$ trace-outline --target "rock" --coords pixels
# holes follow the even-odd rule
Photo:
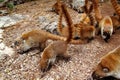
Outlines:
[[[5,48],[5,44],[4,43],[0,43],[0,50],[4,50]]]
[[[25,18],[29,16],[26,15],[14,14],[10,15],[0,17],[0,21],[1,25],[0,23],[0,28],[4,28],[9,26],[12,25],[13,25]]]

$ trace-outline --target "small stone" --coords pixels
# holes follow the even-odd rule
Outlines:
[[[5,48],[5,44],[4,43],[0,43],[0,50],[4,50]]]

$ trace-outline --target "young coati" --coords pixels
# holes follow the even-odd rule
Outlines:
[[[113,29],[113,24],[110,16],[105,16],[99,23],[99,32],[100,32],[103,39],[107,42],[108,42],[108,38],[109,40],[111,35],[112,37]]]
[[[98,34],[101,33],[101,37],[106,41],[104,42],[108,42],[108,41],[112,35],[113,33],[113,25],[112,18],[109,16],[107,16],[103,17],[98,6],[98,0],[91,0],[93,1],[93,5],[95,14],[96,21],[97,19],[98,26],[97,31],[98,29]]]
[[[118,79],[120,79],[120,46],[115,49],[109,52],[104,56],[102,57],[100,62],[95,69],[92,75],[93,79],[93,80],[96,79],[94,80],[99,80],[101,78],[110,76],[114,77]]]
[[[73,29],[72,38],[75,39],[79,39],[79,38],[83,40],[86,39],[87,39],[89,43],[89,40],[93,39],[95,36],[95,30],[94,26],[86,24],[85,24],[82,22],[78,23],[80,24],[74,24]],[[62,22],[62,14],[59,19],[59,21],[58,25],[57,30],[59,34],[65,37],[68,37],[69,34],[67,33],[68,31],[68,25],[67,27],[63,27]]]
[[[32,48],[37,47],[39,47],[41,51],[46,47],[45,44],[48,39],[57,40],[65,41],[68,39],[66,37],[62,37],[57,35],[52,34],[43,30],[33,30],[22,34],[21,36],[16,39],[15,40],[15,41],[12,45],[12,47],[16,49],[17,51],[18,52],[22,54],[23,53],[27,51]],[[86,43],[86,41],[78,40],[71,40],[70,43],[73,44],[82,44]]]
[[[63,15],[63,13],[68,26],[68,34],[69,34],[66,41],[61,41],[57,40],[59,41],[54,41],[54,42],[49,44],[44,50],[41,55],[41,56],[40,63],[39,61],[41,71],[45,72],[46,71],[48,70],[49,66],[54,64],[55,61],[57,56],[62,56],[66,58],[67,58],[71,57],[66,53],[68,44],[70,41],[72,37],[72,31],[73,23],[71,18],[69,14],[65,5],[66,4],[62,4],[61,6],[62,10],[60,11],[60,15]]]

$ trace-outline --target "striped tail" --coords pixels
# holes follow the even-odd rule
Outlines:
[[[98,4],[98,0],[92,0],[93,4],[94,11],[95,13],[95,17],[98,22],[100,22],[101,18],[102,20],[102,15],[100,10],[98,6],[100,6]]]
[[[71,18],[69,13],[68,12],[65,4],[64,4],[60,7],[62,7],[62,9],[66,22],[68,27],[68,31],[69,35],[68,34],[67,41],[65,42],[69,43],[70,42],[72,38],[72,34],[73,22]]]
[[[118,5],[117,0],[111,0],[112,5],[115,11],[119,17],[120,19],[120,5]]]
[[[58,27],[57,25],[57,30],[59,34],[62,34],[62,28],[63,30],[62,23],[62,19],[63,15],[61,6],[59,6],[60,10],[59,16],[60,14],[59,18]]]
[[[96,26],[96,21],[93,15],[92,14],[88,14],[90,20],[90,24],[94,26]]]

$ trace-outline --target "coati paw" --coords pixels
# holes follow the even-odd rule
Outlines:
[[[79,40],[81,38],[77,36],[72,39],[76,40]]]
[[[91,42],[94,38],[95,37],[90,37],[92,38],[88,38],[87,43]]]

